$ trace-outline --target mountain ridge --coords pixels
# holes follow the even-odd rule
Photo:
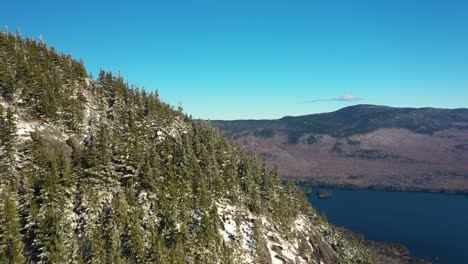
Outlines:
[[[278,164],[284,179],[292,179],[313,184],[365,188],[453,192],[468,192],[468,155],[466,151],[468,139],[468,108],[444,109],[427,107],[421,108],[399,108],[371,105],[357,105],[343,108],[333,112],[292,117],[288,116],[274,120],[255,120],[211,121],[211,124],[242,144],[252,153],[256,153],[270,164]]]
[[[319,130],[318,133],[324,133],[331,134],[333,128],[326,127],[326,123],[324,128],[319,128],[320,122],[325,122],[325,119],[335,119],[334,122],[347,122],[346,117],[354,120],[358,120],[362,118],[385,117],[385,115],[409,114],[416,115],[413,120],[408,120],[400,121],[394,120],[394,123],[390,123],[391,120],[385,120],[386,122],[382,124],[375,124],[379,126],[372,129],[383,128],[404,128],[409,129],[415,132],[428,133],[448,128],[446,123],[435,124],[427,120],[422,120],[421,124],[416,123],[415,119],[429,115],[434,118],[441,119],[448,118],[445,122],[466,121],[468,118],[468,108],[460,108],[450,109],[427,107],[418,108],[402,107],[394,107],[379,105],[361,104],[342,108],[332,112],[321,113],[295,116],[286,116],[276,119],[248,119],[226,120],[209,120],[215,125],[226,131],[257,126],[267,128],[298,129],[303,129],[298,122],[315,122],[314,128]],[[335,134],[333,135],[346,137],[355,134],[360,131],[346,131],[342,134]],[[362,131],[368,132],[373,128],[366,128]],[[424,124],[429,128],[423,128]]]
[[[383,105],[367,104],[357,104],[355,105],[347,106],[333,111],[327,112],[320,112],[311,114],[291,115],[286,115],[281,117],[275,118],[249,118],[245,119],[241,118],[231,119],[206,119],[206,121],[214,121],[212,122],[221,121],[231,122],[236,121],[271,121],[284,119],[289,118],[303,117],[334,113],[338,111],[350,109],[364,108],[369,108],[392,109],[399,109],[422,110],[453,110],[458,111],[456,110],[468,111],[468,108],[450,108],[432,107],[428,106],[424,107],[399,107]]]

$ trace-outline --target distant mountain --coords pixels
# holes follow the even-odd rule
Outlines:
[[[275,120],[258,120],[210,121],[227,135],[239,141],[251,151],[256,153],[270,164],[278,164],[282,176],[316,184],[327,184],[340,186],[382,188],[402,190],[417,190],[463,192],[468,192],[468,109],[405,108],[371,105],[357,105],[344,108],[334,112],[293,117],[288,116]]]
[[[332,226],[308,204],[306,199],[293,184],[283,185],[276,171],[268,169],[262,162],[251,157],[237,144],[210,127],[192,120],[178,110],[160,101],[157,93],[148,93],[128,85],[121,76],[102,71],[96,79],[89,78],[83,63],[75,60],[71,56],[58,53],[44,43],[1,32],[0,41],[0,263],[374,263],[367,245]]]

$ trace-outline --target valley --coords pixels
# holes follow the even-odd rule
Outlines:
[[[368,105],[357,105],[329,113],[295,117],[286,117],[276,120],[210,121],[213,125],[219,128],[227,135],[235,139],[260,158],[272,166],[277,165],[284,179],[290,179],[311,185],[325,185],[355,188],[364,188],[394,190],[409,190],[439,192],[464,193],[468,192],[468,153],[466,149],[468,142],[468,109],[394,108]]]

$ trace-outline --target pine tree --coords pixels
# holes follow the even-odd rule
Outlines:
[[[39,263],[58,263],[66,260],[67,252],[65,246],[65,229],[62,228],[62,213],[63,207],[60,187],[58,182],[59,178],[59,174],[56,162],[51,162],[49,170],[42,175],[40,197],[42,203],[39,210],[38,217],[38,222],[37,239],[35,242],[35,246],[39,251]]]
[[[136,263],[143,263],[145,260],[145,245],[144,236],[142,232],[141,222],[140,215],[141,213],[138,206],[137,206],[135,194],[133,188],[128,188],[126,191],[126,196],[127,202],[129,207],[132,212],[129,214],[124,231],[124,242],[123,246],[129,262]]]
[[[100,258],[107,263],[125,263],[125,262],[122,256],[121,247],[122,249],[121,240],[122,231],[125,225],[125,221],[127,218],[122,202],[119,197],[113,197],[111,205],[104,208],[101,213],[100,220],[101,231],[99,232],[102,236],[103,242],[104,244],[105,256],[98,256],[98,260]]]
[[[10,53],[0,53],[1,58],[4,63],[0,63],[0,90],[2,91],[2,95],[4,99],[10,102],[14,100],[13,99],[17,89],[17,85],[15,85],[15,81],[14,74],[11,67],[9,67],[13,62],[13,58]],[[6,46],[8,43],[6,38],[0,38],[0,45]]]
[[[259,219],[255,219],[253,223],[252,237],[255,242],[255,247],[256,263],[263,264],[267,264],[268,262],[266,258],[266,254],[265,250],[266,246],[265,243],[265,239],[262,232],[263,232],[262,221]]]
[[[0,263],[24,263],[26,259],[24,255],[24,247],[22,242],[20,230],[21,229],[19,219],[18,208],[17,204],[13,198],[17,196],[4,188],[0,187],[0,196],[1,200],[0,209]]]
[[[0,183],[7,184],[13,188],[17,188],[19,183],[18,182],[18,177],[16,174],[16,150],[15,146],[16,136],[16,126],[15,117],[13,112],[11,108],[7,108],[5,118],[0,112],[0,143],[1,141],[0,150]]]

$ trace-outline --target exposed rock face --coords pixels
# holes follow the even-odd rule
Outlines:
[[[221,232],[225,242],[236,244],[234,256],[239,256],[241,261],[249,263],[256,263],[255,258],[260,246],[262,251],[263,259],[267,263],[277,264],[286,263],[312,263],[316,264],[325,263],[367,263],[373,259],[370,255],[362,254],[362,248],[365,243],[365,241],[349,237],[334,227],[329,225],[324,219],[315,212],[308,215],[298,215],[288,232],[282,231],[282,227],[276,223],[265,217],[258,218],[247,211],[237,207],[226,204],[220,204],[218,208],[218,213],[222,223]],[[261,234],[262,242],[259,246],[252,238],[255,237],[254,230],[256,224],[262,226]]]
[[[332,113],[295,117],[287,117],[277,120],[213,121],[213,124],[240,142],[250,151],[255,153],[272,165],[277,164],[284,178],[311,181],[317,183],[344,186],[383,188],[402,190],[418,190],[460,192],[468,192],[468,110],[464,109],[456,109],[452,110],[424,108],[420,109],[383,107],[366,105],[346,108]]]

